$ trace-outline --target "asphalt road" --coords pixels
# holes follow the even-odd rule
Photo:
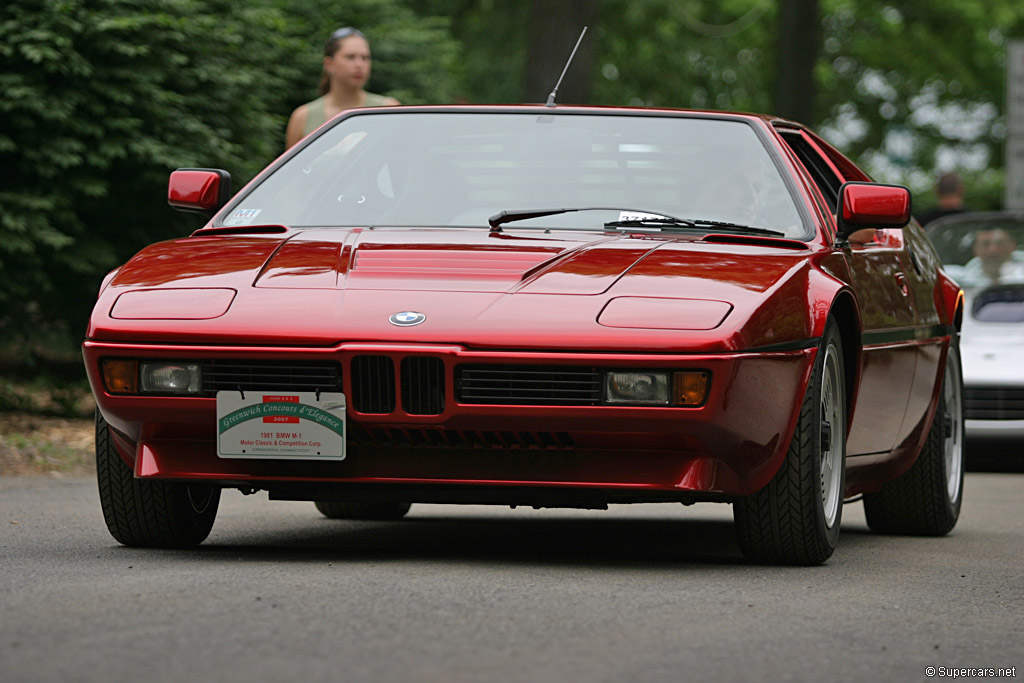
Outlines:
[[[120,547],[106,534],[92,480],[0,479],[0,681],[30,681],[644,681],[927,680],[926,667],[1015,667],[1024,677],[1024,473],[969,473],[962,521],[950,536],[941,538],[885,537],[867,531],[860,504],[846,505],[840,547],[827,565],[815,568],[762,567],[744,563],[734,540],[729,506],[617,506],[608,511],[564,511],[452,506],[415,506],[406,521],[387,523],[333,521],[320,517],[310,503],[268,502],[265,496],[227,492],[209,541],[194,551],[145,551]]]

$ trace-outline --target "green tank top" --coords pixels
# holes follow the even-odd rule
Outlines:
[[[320,126],[326,121],[325,108],[325,95],[307,103],[307,112],[304,135],[307,135]],[[388,98],[378,94],[367,92],[364,107],[370,107],[387,106],[388,102]]]

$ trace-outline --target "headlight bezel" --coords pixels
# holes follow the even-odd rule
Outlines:
[[[602,388],[602,405],[618,407],[675,407],[698,408],[706,403],[710,390],[711,372],[701,369],[691,370],[620,368],[604,370],[604,380]],[[641,396],[642,386],[629,395],[627,386],[630,381],[629,375],[636,377],[633,381],[643,385],[642,379],[647,378],[651,391],[648,398]]]
[[[107,358],[101,362],[101,372],[107,393],[117,396],[202,396],[202,371],[200,361],[150,360]],[[160,378],[161,372],[172,376]],[[172,380],[175,375],[178,380],[177,384]]]

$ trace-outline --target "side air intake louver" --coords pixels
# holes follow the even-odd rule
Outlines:
[[[469,404],[494,405],[500,404],[517,405],[598,405],[601,401],[601,373],[589,368],[571,367],[500,365],[461,365],[456,370],[456,395],[460,403]]]
[[[258,391],[262,390],[301,391],[342,391],[341,365],[335,362],[301,361],[221,360],[208,360],[201,363],[202,391],[210,396],[222,390]]]

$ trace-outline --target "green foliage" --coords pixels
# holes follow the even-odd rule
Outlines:
[[[171,0],[159,3],[140,0],[45,0],[5,4],[0,21],[0,114],[3,118],[0,159],[3,176],[0,216],[0,323],[8,329],[71,318],[80,327],[101,275],[149,241],[185,232],[189,223],[170,212],[162,201],[168,171],[180,166],[217,165],[249,176],[276,152],[282,113],[265,109],[264,97],[284,87],[283,73],[266,69],[262,54],[283,55],[290,45],[273,37],[283,25],[277,12],[254,9],[236,10],[226,1]],[[249,35],[266,36],[254,42]]]
[[[168,172],[182,166],[227,168],[238,187],[283,150],[284,124],[293,107],[315,96],[323,42],[340,21],[359,25],[372,37],[378,61],[373,87],[410,103],[447,100],[454,91],[451,70],[458,53],[442,19],[421,19],[398,0],[363,0],[346,3],[347,17],[336,17],[337,4],[310,0],[251,0],[245,3],[219,0],[12,0],[0,5],[0,334],[7,336],[58,326],[79,337],[101,277],[147,243],[184,234],[201,225],[201,219],[172,211],[165,203]]]
[[[409,4],[419,14],[425,16],[435,15],[448,17],[452,33],[460,44],[459,60],[452,66],[459,88],[454,95],[454,101],[482,104],[505,104],[522,102],[529,40],[528,30],[531,14],[531,3],[526,0],[411,0]]]
[[[324,45],[332,31],[345,26],[354,26],[364,33],[370,43],[373,59],[372,75],[367,90],[395,97],[404,104],[450,103],[455,96],[457,79],[453,76],[460,56],[459,46],[449,35],[449,19],[425,13],[421,16],[399,0],[350,0],[342,4],[323,0],[271,0],[272,4],[288,17],[290,34],[300,37],[300,59],[294,60],[300,71],[286,94],[291,109],[318,96],[316,90],[320,78]]]
[[[846,151],[883,179],[910,184],[921,196],[920,207],[933,198],[932,187],[939,171],[957,169],[964,176],[969,204],[974,208],[993,209],[1001,205],[1003,110],[1005,95],[1005,40],[1024,33],[1024,5],[1006,0],[950,0],[940,3],[918,0],[881,4],[868,0],[824,0],[823,4],[824,44],[817,71],[821,92],[818,124],[839,139]]]
[[[601,104],[754,111],[767,111],[770,107],[769,80],[771,75],[774,3],[761,0],[729,0],[718,3],[707,3],[696,0],[651,0],[642,4],[625,0],[605,0],[601,8],[602,24],[599,28],[600,52],[594,99]]]
[[[532,13],[543,10],[544,3],[519,0],[250,0],[9,0],[0,5],[0,331],[5,337],[55,326],[79,337],[101,276],[149,242],[189,233],[202,219],[169,210],[164,199],[168,173],[179,166],[221,167],[233,172],[237,188],[283,150],[283,128],[292,109],[316,96],[324,41],[335,28],[352,24],[369,36],[375,61],[369,89],[409,103],[522,102]],[[880,179],[909,183],[918,195],[916,206],[928,205],[936,172],[956,167],[965,178],[970,206],[995,209],[1001,202],[1005,40],[1024,35],[1024,5],[1016,0],[900,0],[816,0],[822,23],[822,46],[816,61],[817,115],[810,123]],[[592,100],[596,104],[770,111],[777,22],[781,3],[804,0],[596,0],[599,11],[587,39],[595,41]]]
[[[1001,204],[1005,39],[1024,36],[1024,5],[1016,0],[901,0],[895,3],[872,0],[816,0],[822,28],[822,45],[816,60],[817,115],[809,122],[880,179],[910,184],[924,206],[933,199],[932,187],[939,170],[957,169],[964,178],[971,207],[996,208]],[[644,0],[599,0],[598,20],[587,39],[598,41],[592,93],[594,104],[705,108],[772,113],[771,91],[776,78],[776,39],[780,5],[804,0]],[[520,101],[529,15],[530,3],[507,0],[447,0],[441,4],[454,15],[454,32],[464,42],[467,95],[474,101]],[[413,4],[434,7],[438,0],[423,0]]]

